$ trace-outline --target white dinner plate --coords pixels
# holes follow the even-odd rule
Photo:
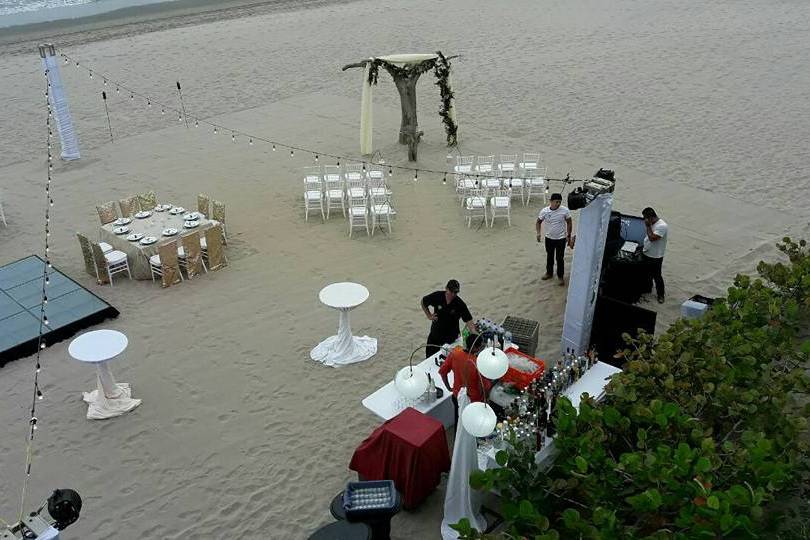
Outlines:
[[[139,243],[142,245],[150,245],[156,243],[158,239],[155,237],[149,236],[141,239]]]
[[[176,235],[179,231],[175,228],[167,228],[162,231],[163,236],[172,236]]]
[[[125,238],[129,241],[133,242],[141,240],[144,236],[142,233],[133,233],[129,235]]]
[[[201,218],[201,214],[197,212],[191,212],[184,215],[183,218],[186,221],[191,221],[198,220]]]
[[[134,216],[139,219],[143,219],[148,217],[152,215],[152,212],[148,211],[138,211]]]
[[[131,218],[125,217],[124,217],[116,219],[113,223],[113,225],[118,226],[128,225],[132,221]]]
[[[185,221],[184,224],[184,228],[190,229],[199,226],[199,221],[194,220],[196,221]]]
[[[172,204],[158,204],[154,209],[155,211],[160,212],[166,211],[172,208]]]
[[[183,207],[174,207],[169,210],[169,213],[173,215],[177,215],[182,213],[186,211],[185,210]]]
[[[119,227],[114,227],[113,230],[114,234],[119,235],[125,234],[129,232],[130,228],[127,226],[117,226]]]

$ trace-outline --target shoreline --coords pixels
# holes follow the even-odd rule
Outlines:
[[[102,13],[82,17],[61,19],[53,21],[24,24],[0,28],[0,54],[25,54],[35,52],[38,45],[45,41],[61,47],[169,29],[266,14],[272,12],[295,11],[320,7],[325,5],[350,3],[357,0],[170,0],[117,9]]]

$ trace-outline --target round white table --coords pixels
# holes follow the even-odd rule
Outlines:
[[[97,389],[90,392],[83,392],[83,400],[88,403],[87,419],[105,419],[121,415],[135,408],[141,404],[141,400],[131,398],[131,386],[127,383],[116,383],[109,367],[109,361],[120,356],[128,346],[128,339],[123,333],[112,330],[98,330],[85,333],[74,339],[68,347],[68,352],[71,357],[79,361],[96,364],[97,373]]]
[[[350,311],[365,302],[369,296],[369,292],[367,288],[360,284],[348,282],[329,284],[321,290],[319,294],[320,301],[327,306],[339,311],[339,326],[337,335],[331,336],[320,343],[311,351],[311,358],[326,365],[335,366],[349,364],[365,360],[377,353],[377,339],[366,336],[352,336],[350,322]]]

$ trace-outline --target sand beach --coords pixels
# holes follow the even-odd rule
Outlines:
[[[304,221],[300,173],[314,158],[304,153],[273,152],[270,145],[190,126],[108,86],[112,143],[101,97],[101,72],[163,102],[176,103],[175,82],[181,80],[188,113],[257,136],[340,155],[358,155],[361,72],[340,67],[373,55],[441,51],[462,56],[452,63],[463,154],[540,152],[551,176],[586,177],[601,167],[616,169],[615,209],[634,215],[653,205],[672,228],[663,270],[668,289],[666,304],[643,304],[658,312],[659,330],[679,317],[679,303],[695,294],[720,295],[737,272],[753,273],[759,259],[776,257],[775,242],[786,235],[807,238],[810,228],[806,140],[810,139],[810,75],[804,66],[810,7],[800,2],[617,1],[608,5],[590,1],[355,1],[191,3],[184,1],[0,33],[0,91],[4,137],[0,138],[0,188],[8,226],[0,229],[0,266],[41,250],[46,127],[37,43],[46,39],[97,70],[93,79],[70,63],[61,68],[82,150],[82,160],[54,164],[53,264],[120,310],[120,317],[103,325],[128,334],[127,358],[114,367],[119,380],[130,382],[143,404],[125,417],[99,422],[86,421],[81,394],[95,385],[92,370],[68,358],[66,340],[43,351],[43,392],[28,506],[33,507],[56,487],[72,487],[85,498],[81,519],[64,533],[66,538],[106,539],[255,538],[299,539],[330,520],[328,503],[355,474],[347,468],[354,448],[381,422],[359,402],[390,379],[427,335],[428,323],[418,305],[420,297],[456,277],[474,316],[498,319],[511,314],[540,321],[540,358],[558,353],[566,290],[540,279],[544,254],[533,233],[540,202],[513,208],[512,227],[467,228],[453,189],[437,175],[396,173],[390,182],[397,214],[392,233],[348,237],[345,219]],[[151,189],[163,200],[193,208],[198,193],[205,192],[227,204],[229,267],[167,290],[146,281],[116,280],[114,287],[96,285],[85,272],[75,232],[97,234],[96,204]],[[0,518],[17,518],[34,362],[29,357],[0,368]],[[318,290],[336,280],[362,282],[372,296],[352,314],[353,333],[378,338],[379,350],[371,360],[335,370],[309,360],[310,348],[335,331],[337,316],[318,301]],[[448,156],[433,76],[419,83],[420,168],[444,171]],[[383,74],[375,90],[374,143],[388,163],[407,165],[405,149],[396,143],[401,108],[391,78]],[[441,486],[420,508],[394,517],[392,539],[438,539],[444,493]]]

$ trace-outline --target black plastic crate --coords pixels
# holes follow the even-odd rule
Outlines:
[[[501,325],[505,331],[511,332],[512,336],[512,342],[519,346],[520,351],[531,356],[535,355],[538,343],[539,335],[539,322],[523,318],[507,315]]]
[[[343,508],[347,517],[354,519],[395,513],[399,506],[399,495],[392,480],[381,480],[377,481],[349,482],[343,494]]]

